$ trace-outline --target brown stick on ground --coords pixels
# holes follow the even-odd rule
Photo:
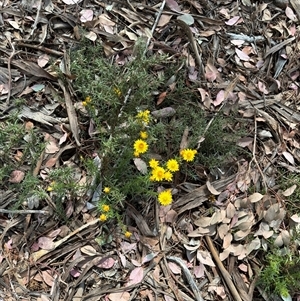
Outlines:
[[[205,237],[205,238],[211,253],[225,281],[235,301],[242,301],[242,300],[238,292],[231,279],[231,277],[227,270],[226,270],[219,257],[219,255],[213,244],[213,243],[210,237],[208,236]]]

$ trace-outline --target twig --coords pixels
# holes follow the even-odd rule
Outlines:
[[[64,54],[65,53],[56,50],[50,49],[46,47],[39,45],[34,45],[23,43],[18,42],[18,46],[30,48],[40,50],[47,53],[59,56],[63,56]]]
[[[158,13],[155,21],[153,25],[151,31],[153,37],[153,35],[154,31],[158,23],[163,11],[165,4],[166,1],[164,0],[162,3]],[[148,38],[145,49],[143,55],[145,55],[147,51],[149,45],[152,37],[148,37]]]
[[[209,236],[205,236],[206,241],[212,255],[227,285],[235,301],[243,301],[238,293],[238,292],[231,279],[231,277],[229,273],[225,268],[220,259],[216,249],[215,248],[211,239]]]
[[[265,190],[266,193],[268,189],[266,182],[264,174],[261,169],[256,158],[256,150],[257,132],[257,126],[256,115],[254,115],[254,127],[255,125],[254,132],[254,137],[253,146],[252,155],[252,159],[249,165],[249,168],[250,170],[251,162],[254,161],[257,167],[262,178],[263,183]]]
[[[42,5],[42,0],[40,0],[39,3],[39,4],[37,8],[37,12],[35,20],[33,26],[32,24],[32,29],[29,36],[30,37],[32,36],[37,26],[39,19],[40,12]]]
[[[197,285],[194,281],[190,271],[189,270],[185,264],[180,258],[174,256],[170,256],[166,258],[174,262],[175,262],[181,267],[189,285],[193,292],[197,301],[204,301],[204,300],[201,295]]]
[[[12,49],[12,51],[8,59],[7,66],[8,64],[8,92],[6,102],[6,104],[8,107],[10,100],[12,86],[12,82],[11,67],[11,61],[15,54],[16,54],[14,46],[12,42],[11,41],[10,37],[8,38],[7,38],[10,45]]]
[[[49,214],[49,212],[45,210],[12,210],[4,209],[0,209],[0,213],[15,214],[37,214],[35,213],[40,214]]]

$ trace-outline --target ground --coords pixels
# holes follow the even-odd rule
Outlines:
[[[191,1],[124,1],[38,0],[15,2],[3,1],[0,13],[1,30],[0,103],[0,243],[0,300],[9,300],[250,300],[299,300],[300,278],[298,269],[299,179],[300,144],[299,139],[299,34],[300,4],[299,0],[281,1]],[[161,176],[155,166],[156,161],[163,165]]]

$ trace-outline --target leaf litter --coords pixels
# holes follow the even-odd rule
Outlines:
[[[248,135],[239,142],[240,146],[247,147],[258,160],[237,160],[236,172],[218,179],[211,178],[194,188],[189,182],[184,185],[190,188],[179,196],[172,206],[160,213],[160,228],[156,236],[147,236],[152,230],[134,229],[135,236],[129,240],[115,236],[110,240],[111,248],[102,247],[94,238],[101,235],[109,239],[109,232],[97,224],[96,217],[85,208],[86,199],[78,200],[75,211],[70,207],[68,228],[62,233],[51,217],[56,206],[48,196],[45,209],[48,214],[38,213],[31,215],[23,209],[18,216],[11,211],[4,211],[14,199],[14,191],[0,191],[1,209],[1,241],[3,248],[0,258],[4,290],[0,292],[0,297],[6,300],[13,300],[23,295],[24,288],[38,296],[35,300],[51,299],[68,300],[80,294],[80,286],[84,287],[81,300],[95,300],[101,298],[112,300],[130,300],[143,296],[153,299],[153,293],[167,300],[213,300],[218,296],[224,300],[228,292],[237,300],[253,300],[248,286],[254,281],[248,272],[253,262],[252,256],[266,246],[266,240],[272,238],[277,246],[288,246],[292,235],[292,228],[299,228],[300,220],[298,213],[289,218],[285,205],[288,197],[297,192],[297,185],[292,185],[283,192],[276,191],[276,168],[282,168],[289,172],[300,173],[296,166],[299,161],[299,133],[297,126],[300,121],[298,98],[299,76],[296,69],[299,50],[296,25],[300,10],[296,0],[284,7],[277,7],[275,2],[252,5],[243,0],[238,11],[236,0],[223,3],[167,0],[161,11],[161,18],[151,34],[158,7],[154,1],[146,1],[142,4],[128,2],[123,5],[93,2],[87,5],[80,1],[63,0],[37,4],[29,1],[7,2],[2,8],[1,58],[0,95],[0,111],[4,118],[14,111],[13,97],[22,95],[29,99],[18,114],[20,120],[32,122],[43,134],[47,144],[37,171],[46,181],[49,169],[54,169],[66,152],[81,146],[77,107],[74,102],[68,58],[63,45],[69,48],[72,40],[79,40],[82,34],[77,28],[84,24],[86,31],[85,36],[92,41],[101,40],[106,54],[122,64],[127,59],[119,57],[119,48],[126,52],[141,35],[151,39],[150,46],[155,46],[160,53],[169,52],[186,58],[186,65],[190,68],[187,81],[202,83],[198,89],[200,106],[209,113],[215,113],[222,105],[229,115],[235,107],[248,124]],[[240,270],[233,276],[248,284],[236,290],[227,271],[226,260],[234,260],[235,268]],[[9,182],[17,184],[24,180],[28,168],[11,171]],[[157,118],[174,116],[173,107],[156,110]],[[214,279],[205,273],[217,265],[221,272]],[[57,71],[50,69],[51,60],[68,79],[62,82]],[[164,90],[158,97],[158,105],[166,103],[168,92]],[[142,160],[135,160],[136,167],[143,173],[146,167]],[[270,189],[262,193],[262,173]],[[23,156],[21,148],[16,152],[15,159],[21,161]],[[84,184],[83,171],[77,166],[79,177]],[[142,218],[144,227],[149,221],[135,214],[135,218]],[[58,102],[60,98],[65,99],[65,107]],[[57,108],[64,111],[63,117],[57,113]],[[71,155],[68,164],[76,164]],[[147,281],[155,281],[155,285],[148,286]],[[258,192],[248,193],[253,186]],[[164,31],[169,38],[161,38]],[[20,248],[26,242],[28,249]],[[67,282],[70,287],[61,290]],[[259,13],[261,20],[254,18]],[[5,283],[11,283],[13,290]]]

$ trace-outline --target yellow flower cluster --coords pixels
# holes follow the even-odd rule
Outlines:
[[[116,87],[114,87],[114,93],[119,97],[121,97],[122,93],[120,89]]]
[[[148,110],[144,110],[146,111],[141,111],[137,114],[136,118],[141,121],[147,125],[150,121],[150,111]]]
[[[82,103],[83,106],[87,106],[91,101],[91,97],[89,96],[88,95]]]
[[[131,232],[127,231],[124,233],[124,235],[126,238],[130,238],[132,234]]]
[[[188,149],[184,149],[180,151],[180,154],[183,160],[190,162],[194,160],[196,153],[197,155],[197,150]]]
[[[179,170],[179,164],[177,160],[175,159],[171,159],[167,161],[166,166],[165,168],[160,166],[158,161],[154,159],[149,160],[149,165],[152,169],[150,180],[155,182],[164,181],[162,180],[171,181],[173,180],[173,173]]]

